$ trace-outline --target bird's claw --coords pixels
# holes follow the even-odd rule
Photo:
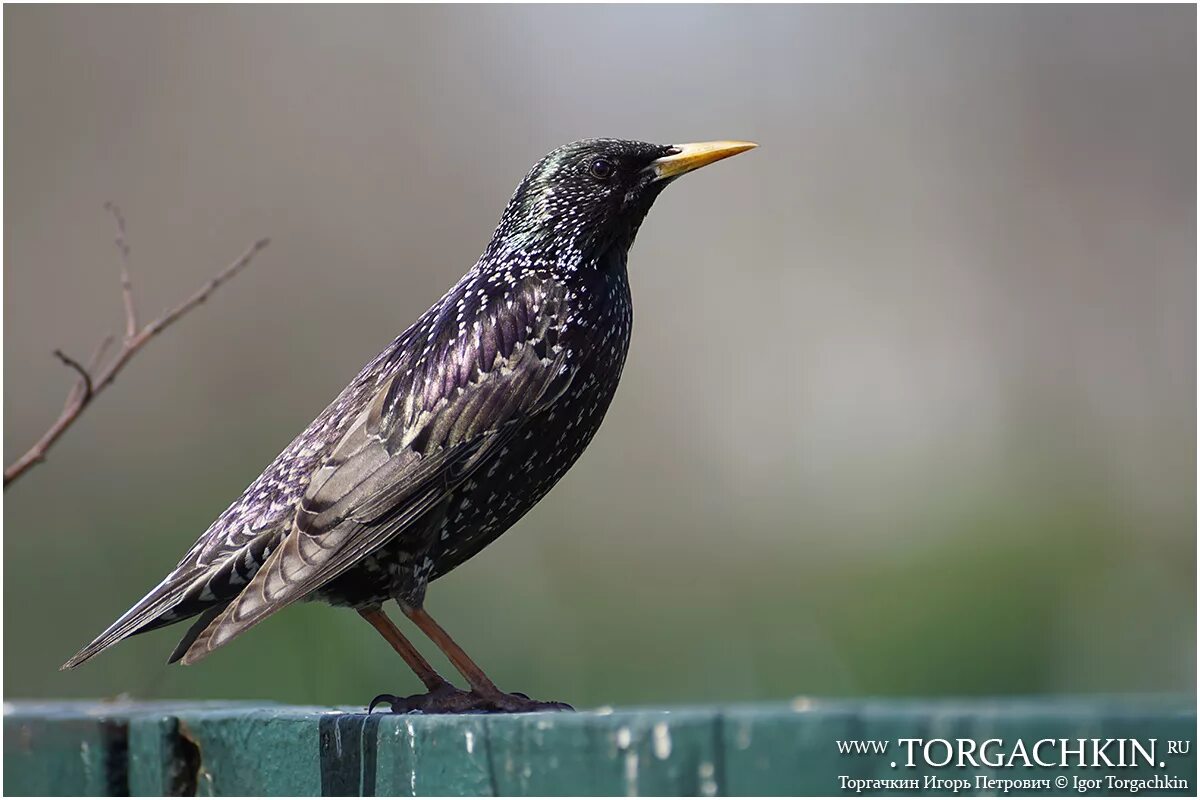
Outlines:
[[[448,684],[444,687],[426,693],[402,697],[389,694],[382,694],[375,697],[368,706],[368,713],[372,713],[377,706],[388,705],[392,713],[403,714],[412,713],[435,714],[476,713],[525,713],[545,711],[574,711],[570,705],[559,702],[545,702],[532,700],[526,695],[519,693],[506,694],[502,692],[484,694],[462,691]]]
[[[385,693],[378,695],[370,701],[367,710],[368,714],[372,713],[377,705],[384,704],[389,705],[394,713],[399,713],[399,707],[402,707],[405,699],[395,695]]]
[[[372,713],[376,706],[385,704],[389,706],[392,713],[461,713],[466,709],[470,697],[469,693],[460,690],[448,684],[426,693],[401,697],[389,694],[382,694],[375,697],[368,706],[368,713]]]

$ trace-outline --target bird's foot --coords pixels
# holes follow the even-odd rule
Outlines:
[[[574,711],[573,707],[565,703],[554,701],[541,701],[533,700],[523,693],[506,693],[497,691],[495,694],[477,695],[484,703],[488,711],[508,713],[524,713],[548,711]]]
[[[368,707],[368,714],[377,706],[388,705],[393,713],[453,714],[458,713],[524,713],[544,711],[574,711],[572,707],[564,703],[536,701],[521,693],[507,694],[499,691],[487,694],[463,691],[449,684],[427,693],[403,697],[387,694],[382,694],[373,699]]]
[[[447,683],[443,686],[425,693],[402,697],[389,694],[382,694],[375,697],[368,706],[368,713],[373,712],[374,708],[381,705],[389,705],[392,713],[464,713],[473,710],[474,697],[471,693],[463,691]]]

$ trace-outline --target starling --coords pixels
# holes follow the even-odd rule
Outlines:
[[[379,631],[424,683],[428,693],[409,697],[377,696],[395,711],[523,711],[568,707],[502,692],[424,609],[426,586],[481,551],[530,510],[576,461],[597,431],[616,390],[628,349],[633,318],[626,255],[645,216],[663,188],[680,175],[756,146],[732,141],[669,145],[593,138],[562,146],[541,159],[516,188],[482,257],[448,292],[377,356],[205,532],[161,583],[63,666],[71,669],[128,636],[197,617],[168,660],[191,665],[285,606],[306,599],[353,608]],[[457,689],[435,671],[381,609],[386,600],[396,600],[403,613],[444,653],[471,690]]]

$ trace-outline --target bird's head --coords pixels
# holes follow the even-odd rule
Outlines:
[[[749,142],[725,141],[670,145],[613,139],[586,139],[561,146],[541,159],[521,182],[504,212],[490,248],[494,253],[532,250],[562,262],[583,263],[616,246],[627,249],[655,199],[666,185],[683,174],[757,146]]]

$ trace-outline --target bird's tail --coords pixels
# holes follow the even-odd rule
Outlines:
[[[200,563],[191,552],[164,580],[104,631],[63,665],[61,669],[72,669],[129,636],[149,631],[199,615],[201,619],[187,633],[168,663],[178,661],[207,625],[217,617],[253,577],[279,538],[278,532],[269,532],[253,539],[237,549],[229,551],[216,561]]]
[[[195,575],[170,575],[92,641],[61,666],[60,671],[76,667],[125,638],[183,620],[203,611],[205,607],[194,607],[189,603],[183,603],[195,580]]]
[[[230,604],[232,600],[212,605],[200,615],[198,619],[194,622],[168,658],[167,663],[173,664],[181,660],[198,637]]]

